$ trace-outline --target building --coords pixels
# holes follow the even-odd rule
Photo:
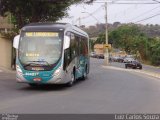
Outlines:
[[[104,54],[104,45],[102,44],[95,44],[94,47],[94,52],[97,54]]]
[[[12,46],[12,40],[5,39],[5,38],[0,34],[0,67],[5,67],[3,68],[11,69],[13,62],[13,57],[14,59],[13,55],[13,52],[14,50]],[[5,17],[5,18],[0,16],[0,33],[4,32],[6,32],[10,31],[13,27],[14,26],[10,24],[8,18],[10,17]]]
[[[3,68],[11,69],[12,63],[12,48],[13,50],[12,45],[12,40],[8,40],[3,38],[3,37],[0,36],[0,67],[5,67]]]

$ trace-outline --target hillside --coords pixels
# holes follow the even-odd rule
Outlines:
[[[137,24],[137,25],[142,32],[149,37],[153,38],[154,37],[160,37],[160,25],[151,25],[153,24],[149,25],[150,24],[145,25]],[[103,23],[99,24],[94,25],[96,26],[83,27],[83,31],[84,30],[88,33],[91,38],[93,37],[97,37],[100,33],[104,33],[105,31],[105,24]],[[109,32],[118,28],[120,26],[125,24],[118,22],[116,22],[112,24],[108,24],[108,28]],[[131,24],[132,26],[132,23],[127,24],[129,25]]]

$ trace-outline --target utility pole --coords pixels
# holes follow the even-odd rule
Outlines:
[[[106,28],[105,36],[106,38],[106,43],[108,46],[108,25],[107,12],[107,2],[105,2],[105,14]],[[104,54],[105,58],[105,63],[103,64],[108,65],[109,61],[109,57],[108,48],[109,47],[105,48],[105,56]]]

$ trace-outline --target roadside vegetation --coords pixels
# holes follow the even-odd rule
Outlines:
[[[1,0],[0,9],[0,14],[1,16],[5,16],[9,13],[12,17],[11,18],[14,25],[16,25],[17,28],[21,28],[22,27],[26,24],[33,22],[42,22],[51,21],[53,22],[58,20],[64,17],[68,16],[67,10],[68,10],[71,5],[76,4],[83,2],[84,2],[87,4],[91,3],[94,0]]]
[[[71,5],[76,4],[78,4],[82,2],[86,2],[86,4],[93,2],[95,0],[62,0],[64,1],[56,0],[22,0],[24,1],[18,0],[1,0],[0,9],[0,15],[3,16],[10,16],[10,20],[14,26],[14,28],[11,32],[7,33],[1,33],[1,35],[7,38],[12,40],[14,35],[18,34],[20,28],[25,25],[32,22],[43,22],[50,21],[54,22],[58,20],[68,16],[67,11]],[[160,26],[158,25],[142,25],[126,24],[122,24],[116,21],[113,25],[109,23],[109,43],[115,48],[117,48],[121,50],[125,50],[128,54],[133,54],[137,55],[138,58],[146,62],[148,62],[154,65],[160,65]],[[92,37],[96,37],[98,36],[97,40],[94,41],[90,41],[91,48],[93,49],[94,44],[101,43],[105,43],[105,34],[104,36],[105,30],[105,24],[98,24],[95,26],[90,26],[90,29],[85,29],[89,34]]]
[[[125,24],[127,25],[122,25],[113,30],[112,29],[109,33],[109,43],[113,45],[111,46],[120,50],[125,51],[129,54],[132,54],[136,56],[137,58],[138,59],[146,63],[154,65],[160,65],[160,38],[158,37],[150,36],[145,33],[141,26],[142,25],[129,24]],[[95,41],[91,41],[91,43],[92,49],[94,44],[101,43],[99,44],[105,43],[105,35],[106,34],[102,33],[100,35],[99,33],[97,40]]]
[[[74,4],[78,4],[82,2],[84,2],[87,4],[89,4],[93,2],[93,0],[1,0],[0,3],[0,16],[7,17],[8,15],[9,19],[9,22],[12,22],[14,29],[8,33],[1,33],[1,35],[8,39],[12,39],[14,35],[19,33],[19,29],[21,29],[24,25],[35,22],[54,22],[58,20],[68,16],[67,10],[68,11],[70,6]]]

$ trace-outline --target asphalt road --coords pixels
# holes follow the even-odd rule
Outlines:
[[[142,64],[143,70],[147,72],[157,73],[158,74],[159,73],[160,75],[160,67],[156,67],[148,65]],[[110,65],[122,68],[125,68],[125,63],[111,62]]]
[[[131,70],[126,70],[122,68],[120,69],[117,67],[108,66],[108,67],[103,66],[103,60],[91,59],[91,70],[87,80],[85,81],[81,81],[77,82],[74,86],[69,88],[62,86],[43,86],[34,88],[30,87],[26,84],[19,84],[15,82],[15,73],[8,73],[0,72],[0,113],[40,113],[61,113],[59,114],[66,113],[86,113],[84,114],[91,113],[160,113],[160,79],[148,76],[144,74],[138,73]]]

